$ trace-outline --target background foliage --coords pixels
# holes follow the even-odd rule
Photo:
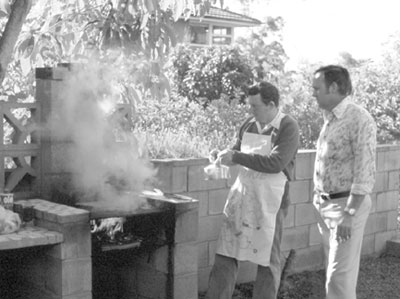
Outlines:
[[[269,18],[259,27],[229,47],[193,48],[177,44],[171,25],[181,15],[187,17],[191,14],[204,14],[211,1],[186,1],[174,0],[106,1],[102,0],[80,1],[40,1],[36,0],[28,16],[17,44],[14,58],[8,68],[6,77],[0,89],[0,93],[9,95],[21,101],[32,101],[34,93],[34,67],[51,66],[64,62],[95,63],[119,71],[115,81],[119,86],[123,100],[132,105],[134,126],[129,129],[146,145],[151,158],[203,157],[213,148],[223,149],[231,144],[241,123],[248,116],[245,101],[246,86],[261,80],[267,80],[277,85],[281,92],[282,110],[293,115],[301,126],[301,148],[314,148],[322,123],[321,114],[311,94],[311,79],[313,71],[319,66],[306,63],[291,71],[285,69],[288,58],[281,43],[280,32],[284,24],[282,18]],[[398,75],[400,70],[400,34],[389,40],[380,61],[363,61],[355,59],[348,53],[343,53],[338,61],[350,69],[355,89],[353,98],[367,108],[376,120],[378,127],[378,139],[380,143],[395,143],[400,139],[400,127],[399,114],[400,84]],[[0,13],[0,32],[2,32],[7,18],[7,10]]]

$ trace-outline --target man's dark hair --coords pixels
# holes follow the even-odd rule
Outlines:
[[[264,81],[262,81],[258,83],[249,87],[248,94],[249,96],[253,96],[259,94],[262,101],[265,105],[268,105],[271,101],[274,102],[275,106],[278,107],[279,103],[279,99],[280,97],[278,89],[273,85],[271,83]]]
[[[352,93],[352,85],[349,73],[347,69],[343,67],[336,65],[329,65],[320,68],[313,73],[315,74],[320,73],[324,75],[324,79],[326,88],[328,89],[332,83],[336,83],[338,87],[338,92],[342,95],[346,96]]]

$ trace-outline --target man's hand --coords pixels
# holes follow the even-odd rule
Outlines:
[[[218,153],[218,156],[217,161],[220,161],[221,164],[230,165],[232,165],[233,164],[232,159],[234,151],[227,149],[224,150]]]
[[[218,155],[219,151],[217,149],[213,149],[209,154],[209,157],[208,158],[210,163],[215,163],[218,157]]]
[[[344,217],[342,222],[337,226],[336,235],[336,241],[337,239],[338,243],[342,243],[345,242],[351,238],[351,230],[353,218],[352,217],[354,216],[351,216],[346,213],[344,213]]]

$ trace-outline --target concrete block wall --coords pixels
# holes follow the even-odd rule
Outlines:
[[[231,167],[232,178],[227,180],[218,180],[208,181],[204,179],[203,169],[208,163],[208,159],[178,159],[176,160],[153,160],[153,164],[158,170],[158,180],[157,187],[166,192],[187,195],[199,201],[197,250],[198,254],[197,260],[198,268],[198,286],[200,291],[206,290],[210,271],[213,264],[217,239],[222,221],[222,210],[229,190],[237,174],[237,167]],[[285,220],[282,244],[283,253],[282,260],[286,257],[291,249],[297,250],[293,270],[297,272],[305,270],[321,269],[323,265],[323,260],[321,240],[317,228],[315,213],[312,203],[312,196],[313,184],[312,180],[315,155],[315,150],[301,150],[297,156],[295,171],[295,180],[291,182],[290,194],[292,203]],[[386,241],[393,239],[396,235],[399,198],[400,158],[400,145],[387,145],[377,147],[377,171],[376,182],[372,197],[373,204],[366,228],[362,251],[363,255],[380,253],[385,249]],[[245,262],[240,265],[238,282],[246,282],[251,281],[255,278],[256,267],[250,263]]]
[[[165,220],[174,222],[163,224],[167,239],[172,238],[172,243],[168,246],[163,246],[151,252],[143,252],[140,254],[130,256],[130,262],[119,269],[120,273],[119,277],[123,278],[124,281],[120,284],[125,296],[122,298],[151,298],[198,299],[198,277],[197,252],[198,250],[196,241],[198,228],[198,201],[190,199],[180,201],[166,203],[173,214],[172,220]]]
[[[34,226],[29,231],[29,235],[25,238],[41,239],[40,235],[34,232],[41,229],[46,236],[56,240],[51,240],[56,245],[46,245],[42,247],[33,247],[28,251],[26,246],[19,251],[13,250],[8,253],[16,258],[17,263],[12,265],[17,281],[22,282],[14,291],[19,292],[19,297],[14,297],[16,293],[9,298],[40,299],[92,299],[91,237],[88,211],[67,206],[39,199],[23,200],[32,205],[35,213]]]
[[[50,298],[56,298],[65,299],[69,298],[92,299],[92,293],[91,242],[91,236],[89,222],[89,213],[88,211],[39,199],[33,199],[29,201],[34,205],[36,220],[36,225],[54,231],[60,232],[64,238],[64,242],[50,248],[46,251],[45,262],[44,264],[47,269],[46,274],[46,290],[52,294]]]

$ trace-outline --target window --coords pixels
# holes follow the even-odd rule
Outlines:
[[[233,27],[228,27],[209,25],[190,25],[190,43],[194,45],[210,45],[208,44],[217,45],[230,45],[233,40]],[[211,31],[211,36],[209,35]]]
[[[199,44],[203,45],[208,44],[207,34],[208,32],[208,26],[190,26],[190,43],[195,44]]]
[[[213,26],[212,33],[212,44],[219,45],[230,45],[232,42],[232,29],[231,27],[227,27]]]

